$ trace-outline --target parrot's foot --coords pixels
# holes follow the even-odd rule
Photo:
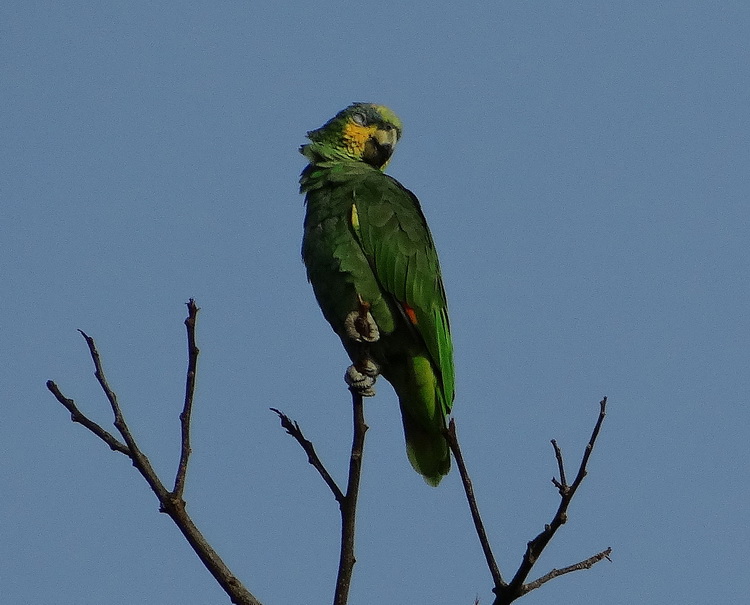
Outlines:
[[[378,327],[369,311],[369,304],[360,300],[360,308],[356,311],[349,313],[344,321],[344,325],[347,337],[356,342],[376,342],[380,337]]]
[[[371,360],[367,359],[356,365],[351,365],[347,370],[344,377],[348,386],[363,397],[371,397],[375,396],[374,386],[379,372],[378,366]]]

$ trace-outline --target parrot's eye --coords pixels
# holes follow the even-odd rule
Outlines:
[[[366,122],[365,116],[363,114],[359,113],[354,113],[352,116],[352,121],[356,124],[361,125],[359,126],[364,126]]]

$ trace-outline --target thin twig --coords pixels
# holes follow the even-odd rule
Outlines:
[[[147,457],[141,452],[137,443],[131,433],[120,407],[116,394],[110,386],[104,373],[100,356],[93,338],[81,330],[78,330],[87,343],[95,368],[95,375],[110,404],[114,417],[114,425],[120,433],[128,447],[133,464],[147,482],[161,502],[169,493],[159,478]]]
[[[186,376],[185,396],[183,409],[179,416],[181,428],[181,453],[175,480],[173,492],[178,498],[183,496],[189,458],[191,453],[190,438],[190,432],[191,416],[195,389],[197,370],[197,362],[199,350],[196,345],[195,332],[198,308],[193,298],[187,302],[188,316],[184,322],[187,333],[188,355],[188,366]]]
[[[113,449],[127,455],[159,500],[161,512],[166,513],[177,526],[205,566],[229,596],[234,605],[262,605],[240,582],[208,543],[188,514],[182,495],[185,471],[178,471],[175,492],[168,492],[154,470],[148,458],[139,448],[125,420],[115,393],[109,385],[102,367],[101,359],[93,338],[80,331],[86,342],[95,367],[95,375],[112,408],[114,423],[124,440],[123,444],[99,425],[86,417],[78,408],[73,400],[66,398],[53,381],[47,381],[47,387],[61,404],[71,413],[71,419],[85,427]],[[190,410],[194,389],[195,367],[198,351],[194,341],[195,315],[197,308],[191,308],[192,299],[188,304],[190,314],[187,320],[190,358],[188,371],[185,409],[181,415],[181,423],[183,427],[182,452],[180,464],[186,468],[189,455],[189,441],[185,442],[185,434],[189,435]],[[188,325],[192,318],[192,325]]]
[[[561,491],[561,495],[563,495],[562,490],[564,490],[567,483],[562,452],[555,439],[552,439],[551,442],[552,443],[559,469],[560,479],[559,481],[553,477],[552,481],[555,486]]]
[[[600,431],[601,427],[606,416],[607,397],[604,397],[600,402],[600,413],[598,417],[597,422],[592,432],[589,442],[586,447],[577,475],[571,487],[571,491],[574,492],[583,480],[587,472],[587,465]]]
[[[49,380],[46,384],[47,388],[56,398],[71,414],[71,421],[82,425],[106,443],[113,451],[117,451],[131,458],[131,453],[127,446],[119,441],[114,436],[99,425],[85,416],[77,407],[74,400],[65,397],[60,391],[55,382]]]
[[[449,428],[445,431],[446,439],[456,461],[471,513],[474,524],[486,561],[494,582],[495,586],[506,586],[492,551],[483,522],[480,515],[473,489],[473,486],[466,467],[459,444],[457,436],[455,419],[450,419]]]
[[[319,458],[312,443],[305,438],[298,423],[292,420],[286,415],[276,408],[269,408],[279,416],[281,422],[282,428],[298,442],[308,456],[308,461],[319,473],[332,492],[337,502],[341,505],[345,498],[345,496],[336,483]]]
[[[609,556],[612,550],[611,547],[585,560],[561,569],[553,569],[543,576],[534,581],[528,583],[523,586],[523,594],[530,592],[551,580],[562,575],[576,571],[591,569],[595,564],[604,559],[611,560]]]

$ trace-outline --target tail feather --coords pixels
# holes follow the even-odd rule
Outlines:
[[[429,432],[409,421],[404,414],[404,426],[407,456],[414,469],[424,478],[425,482],[434,487],[438,486],[442,479],[450,471],[450,453],[447,442],[442,432]]]
[[[383,375],[394,387],[398,396],[405,435],[407,456],[412,466],[430,486],[437,486],[450,469],[450,451],[443,433],[446,427],[446,411],[450,406],[445,405],[442,388],[430,359],[425,355],[412,355],[399,364],[393,363],[382,367]]]

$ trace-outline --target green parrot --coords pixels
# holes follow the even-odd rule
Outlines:
[[[450,453],[443,434],[454,397],[453,351],[446,300],[437,253],[417,197],[384,172],[402,132],[402,122],[388,107],[354,102],[317,130],[306,133],[310,142],[299,149],[310,162],[299,179],[306,206],[302,254],[309,280],[324,316],[340,338],[353,364],[344,375],[348,385],[364,396],[374,396],[373,384],[380,373],[392,384],[399,399],[408,456],[413,468],[435,487],[450,470]]]

